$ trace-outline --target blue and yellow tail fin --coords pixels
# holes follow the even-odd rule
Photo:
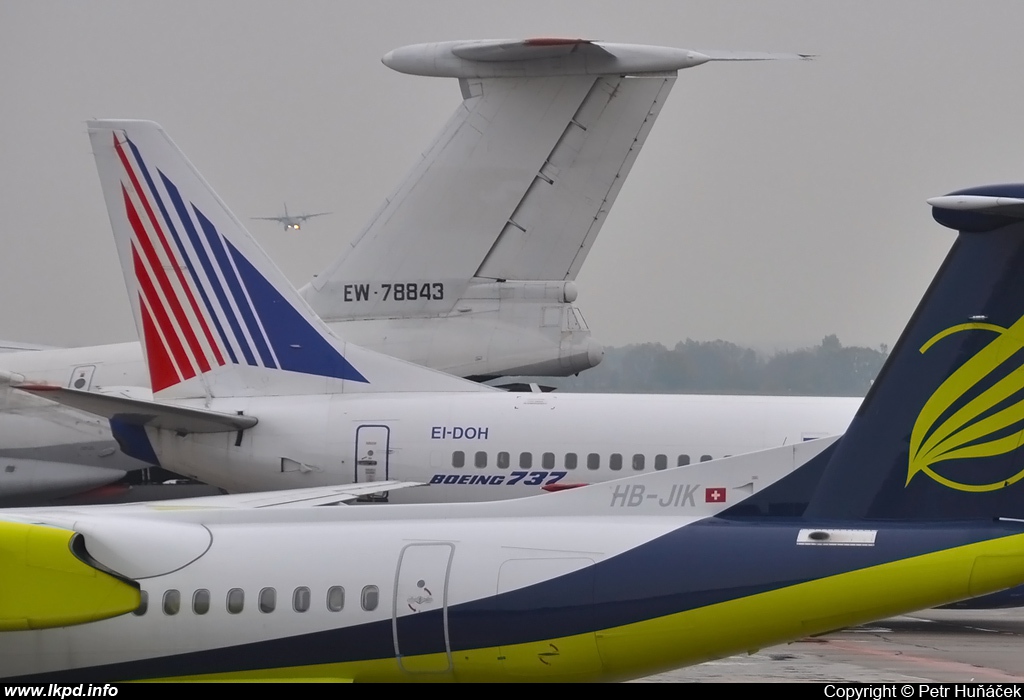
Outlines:
[[[972,188],[930,200],[935,220],[960,234],[828,464],[805,513],[810,517],[888,519],[1024,518],[1024,333],[1024,184]]]

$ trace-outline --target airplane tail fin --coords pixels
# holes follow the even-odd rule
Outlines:
[[[111,120],[89,122],[90,136],[130,300],[149,369],[155,398],[178,398],[395,390],[477,390],[476,385],[373,353],[337,339],[324,325],[159,125],[144,121]]]
[[[929,200],[936,221],[959,232],[957,239],[825,469],[806,511],[808,517],[894,519],[1024,518],[1024,366],[1024,184],[972,188]]]
[[[458,41],[400,47],[382,59],[392,69],[409,74],[459,79],[463,100],[429,149],[347,251],[301,292],[324,319],[365,318],[394,308],[404,313],[419,309],[433,315],[451,312],[461,298],[479,298],[487,284],[574,281],[675,82],[677,71],[713,60],[735,60],[740,54],[709,55],[682,49],[547,38],[526,40]],[[414,296],[352,293],[361,286],[372,289],[381,281],[420,285],[428,293]],[[776,58],[780,55],[758,54],[758,58]]]

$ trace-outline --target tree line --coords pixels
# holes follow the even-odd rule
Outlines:
[[[769,357],[727,341],[696,341],[688,339],[670,349],[659,343],[647,343],[607,349],[602,363],[576,376],[562,379],[542,378],[535,381],[568,392],[651,393],[699,393],[838,396],[864,396],[888,355],[888,348],[883,344],[877,349],[855,346],[843,347],[836,335],[828,335],[818,346],[796,350],[779,351]]]

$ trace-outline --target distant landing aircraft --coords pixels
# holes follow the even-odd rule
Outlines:
[[[284,215],[275,217],[253,217],[254,220],[266,220],[277,221],[283,225],[285,231],[296,230],[301,230],[301,224],[308,219],[319,216],[330,214],[329,212],[307,214],[289,215],[286,203],[284,203]]]

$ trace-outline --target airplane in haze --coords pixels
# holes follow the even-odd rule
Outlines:
[[[305,214],[289,214],[287,208],[287,204],[284,202],[284,215],[275,217],[250,217],[254,220],[264,220],[275,221],[282,224],[285,231],[300,230],[303,223],[310,218],[327,215],[332,212],[311,213]]]
[[[677,49],[578,42],[527,41],[523,42],[462,42],[397,49],[383,59],[393,69],[458,78],[463,99],[432,144],[348,250],[300,292],[314,310],[349,341],[432,368],[477,379],[516,374],[566,376],[596,365],[603,355],[576,305],[576,277],[681,69],[704,62],[710,56]],[[27,498],[73,492],[117,480],[127,471],[148,466],[116,450],[105,422],[16,392],[0,392],[0,496]],[[149,376],[138,343],[16,353],[0,356],[0,373],[81,388],[149,397]],[[650,460],[659,464],[744,451],[842,429],[857,405],[854,399],[780,399],[792,421],[781,432],[777,424],[762,431],[763,416],[776,416],[769,400],[750,400],[751,436],[736,442],[725,430],[703,431],[716,439]],[[707,414],[723,416],[722,427],[737,416],[736,400],[728,399]],[[714,52],[710,60],[788,57]],[[288,469],[318,468],[289,456]],[[612,450],[604,450],[601,462],[615,468]],[[456,58],[456,51],[472,57],[491,52],[484,60]],[[488,484],[502,483],[501,472],[489,475]],[[501,459],[507,449],[492,451],[491,463]],[[825,402],[829,421],[816,418]],[[380,441],[363,431],[364,442]],[[386,472],[387,465],[366,465]]]
[[[200,680],[498,681],[621,680],[722,657],[1024,584],[1024,487],[1019,457],[1022,441],[1020,358],[1024,317],[1024,184],[970,189],[931,201],[936,220],[961,232],[845,435],[622,479],[542,497],[487,503],[312,507],[353,497],[346,487],[180,501],[172,508],[148,505],[1,512],[0,540],[7,590],[1,607],[0,674],[10,682],[92,682],[182,678]],[[806,469],[822,475],[802,517],[764,516],[744,507],[755,495],[770,500]],[[676,496],[694,490],[702,495],[691,503]]]
[[[127,455],[231,491],[256,491],[395,479],[432,484],[432,488],[398,491],[395,498],[442,500],[488,500],[514,497],[615,478],[623,473],[654,470],[843,432],[860,401],[856,398],[509,393],[369,351],[337,338],[312,311],[158,125],[139,121],[90,121],[89,130],[129,295],[148,362],[153,398],[115,389],[100,393],[51,385],[32,393],[109,419],[115,439]]]

